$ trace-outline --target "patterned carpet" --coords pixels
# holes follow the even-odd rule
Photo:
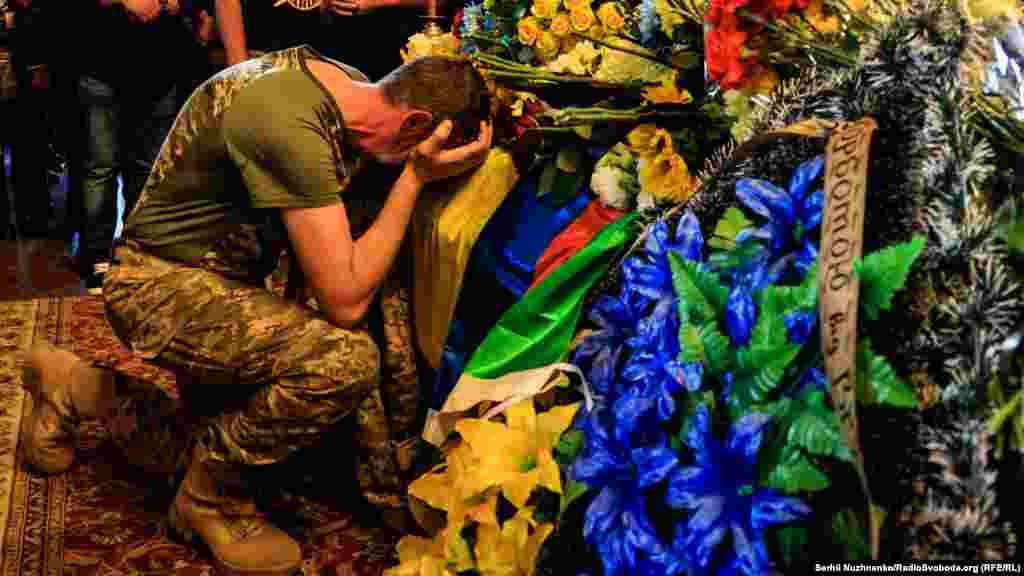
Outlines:
[[[165,519],[173,488],[141,474],[111,442],[109,431],[99,424],[85,425],[79,445],[78,464],[64,476],[42,479],[26,473],[17,457],[17,436],[25,405],[16,354],[36,340],[49,340],[95,362],[143,378],[174,394],[174,375],[142,362],[119,344],[103,317],[101,301],[91,297],[58,297],[0,303],[0,536],[0,576],[208,575],[214,573],[208,552],[191,549],[168,539]],[[349,492],[343,473],[299,462],[288,469],[287,476],[297,480],[277,485],[278,509],[286,512],[277,521],[302,541],[305,556],[304,575],[378,575],[389,560],[396,536],[385,529],[360,525],[346,509],[352,509],[338,493]],[[325,461],[313,455],[304,462]]]

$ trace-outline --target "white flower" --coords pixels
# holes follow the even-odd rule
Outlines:
[[[629,210],[639,189],[635,156],[621,143],[615,146],[598,161],[591,178],[591,188],[604,205],[624,210]]]
[[[557,73],[567,73],[580,76],[591,75],[597,67],[602,52],[596,48],[591,41],[583,41],[578,43],[568,52],[560,55],[553,61],[546,65],[547,70]]]
[[[603,53],[600,66],[594,76],[598,80],[616,82],[626,82],[641,81],[647,83],[656,83],[667,73],[673,71],[669,67],[642,57],[609,47],[602,47]],[[605,40],[609,45],[625,48],[635,52],[647,53],[653,56],[653,52],[642,47],[635,43],[620,37],[611,37]]]

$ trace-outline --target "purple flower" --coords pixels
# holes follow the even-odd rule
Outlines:
[[[726,568],[728,572],[751,575],[762,574],[771,568],[764,536],[765,529],[775,525],[790,522],[811,513],[809,508],[798,499],[779,495],[775,491],[757,487],[757,456],[764,430],[771,418],[765,413],[749,413],[733,423],[724,442],[714,436],[711,429],[711,416],[703,405],[695,415],[687,435],[687,444],[694,454],[694,465],[674,469],[669,481],[666,502],[671,508],[691,511],[688,521],[677,526],[673,546],[676,552],[685,556],[692,575],[710,573],[716,568]],[[724,566],[713,566],[712,558],[722,558]],[[730,549],[719,550],[726,543]]]
[[[824,198],[821,189],[809,194],[813,183],[821,175],[824,165],[824,156],[819,156],[800,165],[792,176],[787,190],[782,189],[767,181],[752,179],[740,179],[736,185],[736,195],[747,207],[769,220],[762,228],[744,230],[737,237],[738,242],[753,237],[768,241],[772,259],[792,261],[801,274],[806,274],[818,256],[814,238],[808,233],[820,224]]]

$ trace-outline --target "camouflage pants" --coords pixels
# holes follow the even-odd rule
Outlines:
[[[244,283],[201,268],[186,267],[161,260],[123,245],[116,250],[116,263],[103,281],[107,317],[118,337],[143,357],[176,373],[180,392],[192,409],[215,412],[195,433],[205,449],[198,451],[224,480],[230,480],[246,467],[279,463],[297,451],[315,444],[345,416],[353,415],[356,421],[357,474],[363,497],[382,507],[403,506],[403,482],[396,443],[415,435],[416,394],[408,387],[382,396],[381,353],[366,327],[344,330],[330,324],[311,309],[286,301],[263,287]],[[398,311],[384,303],[385,335],[389,334],[388,325]],[[408,362],[400,380],[416,382],[414,360],[410,376]]]

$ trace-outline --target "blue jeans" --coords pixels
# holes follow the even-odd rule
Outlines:
[[[136,203],[154,162],[177,114],[176,92],[173,88],[163,95],[149,96],[121,86],[115,86],[83,74],[78,81],[78,96],[83,115],[84,149],[79,157],[81,162],[81,227],[79,249],[79,262],[83,275],[92,274],[93,264],[110,260],[117,220],[117,177],[121,176],[124,201],[124,217],[128,216]]]

